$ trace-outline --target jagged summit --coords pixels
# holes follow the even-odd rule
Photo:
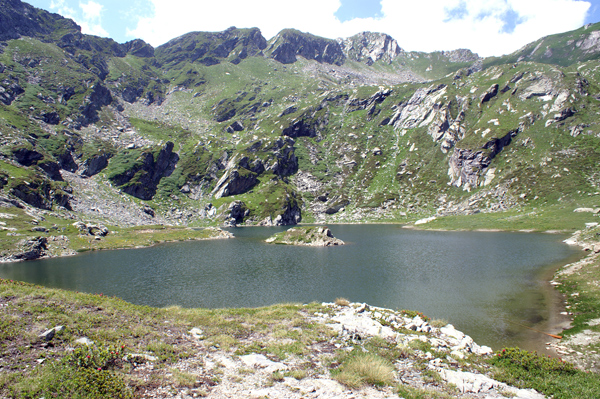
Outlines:
[[[396,40],[387,34],[370,32],[362,32],[346,39],[339,38],[338,42],[341,46],[347,58],[357,61],[364,61],[370,65],[377,61],[382,60],[386,62],[391,63],[398,55],[404,51],[398,44]]]
[[[309,60],[314,60],[318,62],[330,64],[342,65],[345,60],[345,56],[340,46],[337,41],[320,37],[293,29],[285,29],[278,33],[274,38],[270,40],[266,54],[270,57],[284,64],[294,63],[297,59],[297,55]]]
[[[262,55],[262,51],[267,47],[267,42],[258,28],[242,29],[231,27],[222,32],[191,32],[174,39],[160,46],[156,50],[157,59],[164,64],[175,65],[184,62],[197,62],[207,66],[219,64],[224,59],[236,64],[250,56]]]

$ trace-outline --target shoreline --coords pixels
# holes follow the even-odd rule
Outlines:
[[[541,289],[546,305],[541,313],[545,318],[540,322],[535,324],[530,327],[522,325],[520,331],[531,328],[551,334],[559,334],[571,325],[568,316],[560,315],[565,312],[564,296],[550,282],[558,271],[585,257],[585,254],[579,254],[563,263],[554,266],[550,265],[550,269],[542,272],[536,280],[543,286]],[[530,332],[520,345],[529,350],[545,351],[557,357],[556,351],[546,345],[550,341],[555,340],[540,333]],[[81,251],[69,256],[75,256],[87,252],[112,249],[135,249],[146,248],[174,242],[196,241],[205,240],[231,238],[231,236],[226,237],[221,236],[217,237],[194,238],[174,240],[163,240],[147,245],[138,245],[129,247],[111,248],[95,248]],[[227,233],[239,227],[267,227],[290,228],[294,226],[240,226],[228,228],[224,226],[218,228],[213,227],[197,228],[184,228],[186,229],[201,230],[210,229],[215,230],[219,229]],[[514,230],[488,229],[475,229],[471,231],[496,232],[525,233],[529,234],[529,232]],[[338,224],[327,224],[331,226],[340,225],[377,225],[382,223],[336,223]],[[562,241],[571,245],[586,246],[580,243],[574,244],[573,239],[577,233]],[[458,231],[470,231],[465,230],[436,229],[435,231],[443,231],[447,232]],[[384,225],[397,225],[401,228],[406,227],[396,223],[385,223]],[[414,230],[421,230],[426,231],[432,229],[423,229],[418,227]],[[320,225],[318,224],[306,223],[301,225]],[[561,232],[552,231],[553,235]],[[51,258],[62,257],[62,254]]]

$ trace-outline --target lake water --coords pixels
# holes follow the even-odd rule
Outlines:
[[[47,286],[120,297],[132,303],[161,307],[172,305],[187,307],[254,307],[286,302],[334,301],[338,297],[388,308],[418,310],[433,318],[442,318],[473,337],[478,343],[495,347],[518,345],[526,348],[536,334],[521,325],[545,328],[551,316],[556,295],[552,295],[541,275],[581,253],[559,241],[565,237],[545,234],[491,232],[443,232],[407,230],[395,225],[331,225],[333,235],[347,242],[346,246],[325,248],[273,245],[262,242],[268,236],[286,229],[254,227],[231,229],[236,239],[162,244],[151,248],[83,253],[77,256],[13,264],[0,264],[0,277],[25,281]]]

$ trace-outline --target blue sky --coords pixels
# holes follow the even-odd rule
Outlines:
[[[185,0],[28,0],[30,4],[73,19],[82,27],[82,32],[112,38],[119,42],[140,38],[156,46],[190,31],[221,31],[231,26],[260,28],[267,40],[285,28],[293,28],[330,38],[347,37],[362,31],[386,32],[394,37],[403,49],[421,51],[450,50],[458,48],[468,48],[484,56],[505,54],[516,50],[526,44],[546,35],[577,29],[584,24],[600,22],[600,0],[338,0],[306,0],[302,2],[286,0],[197,0],[193,1]]]

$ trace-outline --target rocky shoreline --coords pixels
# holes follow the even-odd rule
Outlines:
[[[144,394],[143,398],[185,398],[201,396],[218,399],[235,397],[240,398],[371,398],[380,399],[398,396],[391,386],[376,387],[369,384],[355,389],[342,384],[328,366],[335,351],[368,350],[368,343],[374,340],[385,340],[388,346],[398,348],[404,354],[393,363],[393,381],[429,397],[436,395],[450,395],[455,398],[500,398],[541,399],[546,397],[530,389],[519,389],[497,381],[482,373],[468,363],[472,356],[483,357],[492,356],[492,349],[477,345],[472,339],[449,324],[442,327],[435,327],[423,317],[372,306],[362,303],[351,303],[340,305],[333,303],[323,303],[319,312],[311,313],[298,309],[308,323],[321,325],[331,331],[329,340],[321,342],[313,342],[306,356],[290,356],[280,360],[261,353],[249,353],[237,356],[233,348],[228,351],[211,345],[199,328],[190,329],[184,338],[192,342],[198,351],[197,355],[174,364],[174,368],[195,375],[220,374],[220,382],[208,390],[192,389],[175,390],[165,386]],[[310,371],[301,374],[295,371],[302,369],[307,363],[311,365]],[[144,367],[152,369],[153,365],[150,360]],[[203,359],[202,366],[198,365],[199,356]],[[278,338],[269,337],[270,344]],[[302,328],[295,328],[301,333]]]

